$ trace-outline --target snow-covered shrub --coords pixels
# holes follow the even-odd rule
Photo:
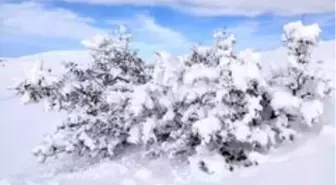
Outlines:
[[[76,63],[67,63],[66,72],[60,78],[54,79],[39,65],[34,69],[33,76],[26,79],[17,87],[17,91],[26,101],[37,102],[45,99],[50,108],[67,112],[68,118],[45,141],[43,145],[35,150],[35,154],[43,160],[49,157],[67,153],[94,158],[111,158],[120,153],[129,146],[135,146],[149,157],[167,156],[172,160],[181,163],[193,163],[207,173],[215,173],[213,159],[221,160],[218,164],[231,171],[235,168],[251,166],[260,162],[260,154],[265,154],[285,140],[293,140],[299,130],[297,128],[302,122],[306,125],[316,124],[323,111],[322,98],[331,92],[330,83],[317,68],[310,59],[311,50],[318,42],[319,29],[316,25],[304,26],[299,22],[286,25],[284,36],[288,48],[291,65],[286,72],[269,81],[265,81],[260,70],[259,55],[251,50],[242,51],[238,53],[234,52],[235,36],[221,30],[214,34],[215,43],[211,46],[195,46],[190,54],[177,57],[165,52],[156,52],[156,62],[152,65],[146,65],[128,46],[131,36],[121,29],[111,37],[107,35],[99,36],[82,43],[89,49],[93,59],[91,64],[86,68],[79,67]]]
[[[333,89],[330,78],[327,77],[320,68],[322,62],[313,61],[311,58],[313,48],[316,47],[319,41],[320,28],[316,24],[308,25],[304,25],[299,21],[285,25],[284,30],[283,39],[288,49],[289,64],[287,70],[282,73],[282,74],[271,80],[272,91],[270,97],[270,104],[274,111],[275,118],[273,123],[277,131],[280,135],[280,140],[291,140],[298,134],[299,128],[306,127],[311,127],[319,123],[319,120],[323,112],[323,104],[322,99],[326,96],[330,95]]]
[[[196,148],[197,151],[195,157],[201,156],[205,153],[209,153],[200,161],[200,167],[205,169],[209,172],[214,169],[209,169],[206,160],[209,155],[221,155],[229,170],[233,170],[234,166],[249,166],[255,163],[249,156],[252,152],[265,150],[272,139],[267,129],[265,128],[261,119],[261,113],[263,109],[261,105],[262,96],[267,88],[267,85],[261,76],[258,55],[248,50],[235,54],[233,50],[235,39],[234,35],[227,35],[224,31],[215,33],[216,45],[207,52],[211,56],[198,62],[193,61],[194,57],[188,62],[192,64],[185,76],[186,90],[185,94],[187,107],[183,115],[184,119],[192,122],[192,126],[194,137],[198,137],[200,141]],[[194,53],[194,56],[202,56],[204,53]]]
[[[151,135],[154,139],[147,143],[151,156],[167,155],[174,160],[184,162],[205,152],[220,155],[227,165],[227,169],[231,170],[236,166],[249,166],[256,163],[248,157],[252,152],[266,150],[271,143],[273,136],[267,126],[263,124],[261,114],[263,108],[261,104],[262,96],[266,89],[267,85],[261,75],[258,55],[249,50],[236,54],[232,51],[236,37],[221,31],[215,34],[215,44],[209,47],[199,46],[194,48],[192,54],[182,57],[175,57],[163,52],[159,53],[158,59],[155,64],[153,72],[153,80],[148,83],[152,92],[157,92],[155,110],[163,110],[156,116]],[[200,168],[208,168],[206,162],[200,159]]]
[[[132,125],[138,123],[134,118],[135,111],[129,107],[139,100],[133,93],[138,85],[144,84],[148,79],[145,73],[145,67],[143,61],[133,52],[129,49],[128,44],[130,39],[130,35],[122,30],[118,30],[114,35],[110,36],[109,35],[97,36],[90,40],[82,42],[89,50],[92,56],[92,63],[86,68],[81,68],[75,63],[71,62],[66,65],[66,72],[58,79],[51,82],[47,81],[42,68],[37,68],[32,77],[25,79],[17,88],[17,92],[27,99],[36,102],[43,100],[48,101],[49,108],[64,111],[68,113],[68,118],[58,127],[56,131],[45,140],[42,146],[36,148],[35,154],[43,160],[47,157],[65,153],[69,153],[82,156],[99,157],[111,157],[127,143],[126,141],[129,136],[129,131]]]
[[[52,77],[51,72],[50,70],[45,70],[43,67],[43,61],[36,61],[35,66],[30,70],[26,79],[18,84],[16,88],[17,93],[21,96],[21,101],[24,103],[37,102],[41,101],[44,97],[51,95],[50,94],[51,89],[49,88],[53,83],[57,81],[57,79]]]

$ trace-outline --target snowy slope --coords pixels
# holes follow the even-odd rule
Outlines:
[[[33,105],[27,106],[21,105],[19,99],[14,98],[12,91],[8,90],[8,87],[11,87],[18,79],[23,77],[33,67],[36,60],[45,60],[45,68],[51,68],[56,72],[62,70],[61,62],[71,60],[88,62],[89,56],[86,52],[80,51],[56,51],[12,59],[7,59],[0,67],[0,139],[0,148],[5,149],[0,151],[0,179],[11,174],[14,174],[23,169],[26,165],[30,165],[30,162],[35,162],[35,159],[32,157],[30,152],[36,144],[40,142],[43,134],[47,133],[51,129],[53,124],[62,120],[57,113],[44,113],[41,105]]]
[[[12,85],[17,77],[22,77],[34,64],[35,60],[44,60],[46,68],[51,68],[56,72],[62,70],[60,63],[67,60],[78,61],[85,63],[90,59],[85,51],[57,51],[6,60],[0,68],[0,149],[0,185],[20,184],[48,184],[71,185],[78,184],[83,185],[87,184],[116,185],[120,184],[127,185],[142,185],[201,184],[270,185],[296,185],[300,184],[309,185],[329,185],[334,184],[335,165],[334,116],[334,102],[329,101],[323,121],[329,124],[323,128],[321,134],[311,133],[309,138],[302,138],[297,144],[284,147],[270,155],[266,163],[254,168],[244,170],[220,177],[211,177],[186,169],[178,171],[179,176],[174,175],[174,171],[162,161],[155,161],[150,164],[140,164],[135,156],[127,161],[122,160],[102,163],[89,169],[75,172],[52,175],[53,163],[48,166],[41,166],[36,163],[30,152],[41,140],[43,135],[53,130],[54,125],[62,119],[63,115],[56,113],[44,113],[42,105],[34,105],[24,106],[20,104],[19,99],[15,98],[7,87]],[[327,73],[334,74],[335,47],[334,40],[322,43],[315,53],[314,58],[325,60],[325,68]],[[262,59],[265,66],[274,65],[282,65],[286,59],[284,48],[272,51],[262,53]]]

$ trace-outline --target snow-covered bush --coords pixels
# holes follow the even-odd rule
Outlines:
[[[187,66],[184,78],[185,87],[184,88],[183,100],[184,108],[182,108],[183,121],[191,124],[193,136],[199,140],[195,148],[196,152],[195,157],[201,156],[205,153],[212,155],[221,155],[227,164],[227,168],[231,170],[237,165],[250,166],[255,162],[248,157],[253,151],[260,151],[268,145],[271,138],[263,127],[261,117],[262,107],[260,103],[262,99],[262,95],[266,89],[266,85],[260,74],[259,60],[257,54],[249,50],[241,52],[238,55],[234,53],[233,48],[236,38],[221,31],[214,35],[216,41],[214,46],[207,49],[203,47],[195,49],[191,57],[186,62]],[[201,158],[199,162],[201,167],[209,171],[207,161]]]
[[[272,91],[270,96],[270,104],[274,111],[275,117],[274,122],[277,132],[281,133],[279,140],[291,140],[297,135],[300,128],[309,127],[319,124],[319,120],[323,112],[323,98],[331,93],[333,89],[330,78],[327,77],[320,68],[321,62],[311,60],[311,55],[314,47],[316,47],[319,41],[320,28],[315,24],[305,26],[299,21],[285,25],[284,30],[283,39],[288,49],[288,58],[289,64],[287,70],[280,75],[271,80]]]
[[[223,167],[231,171],[238,167],[245,167],[257,164],[261,154],[267,154],[272,147],[276,147],[285,140],[293,140],[301,122],[307,125],[318,124],[318,119],[323,111],[322,98],[332,91],[329,82],[312,64],[310,57],[311,50],[318,42],[319,29],[316,25],[304,26],[299,22],[286,25],[284,37],[289,50],[290,66],[285,74],[266,82],[260,72],[259,55],[251,50],[242,51],[238,53],[234,52],[235,36],[221,30],[214,34],[215,43],[211,46],[195,46],[190,54],[177,57],[165,52],[156,52],[156,62],[149,67],[128,47],[131,36],[121,28],[112,37],[107,35],[99,36],[83,43],[89,50],[92,56],[92,62],[86,69],[71,62],[66,65],[66,72],[59,78],[54,78],[39,65],[33,71],[34,75],[24,80],[17,88],[18,94],[22,96],[26,102],[39,102],[45,99],[51,109],[65,111],[69,116],[44,142],[42,146],[36,149],[35,154],[44,161],[46,158],[68,153],[93,158],[112,158],[126,150],[128,146],[135,146],[148,157],[168,156],[172,160],[181,163],[194,163],[206,173],[215,173],[211,159],[219,159]]]
[[[236,166],[250,166],[256,162],[248,157],[253,152],[266,150],[271,143],[273,136],[268,127],[262,121],[261,113],[263,109],[261,104],[262,96],[266,89],[267,85],[261,75],[260,70],[258,55],[249,50],[236,54],[232,51],[236,37],[221,31],[215,34],[215,45],[208,47],[201,46],[195,47],[191,55],[176,57],[172,56],[165,52],[158,52],[156,62],[153,68],[152,80],[143,86],[148,90],[142,96],[148,98],[151,106],[142,107],[142,122],[139,126],[140,135],[147,136],[140,139],[150,156],[155,157],[166,155],[175,161],[186,162],[194,157],[200,156],[205,152],[211,154],[219,154],[226,163],[226,167],[231,170]],[[208,168],[206,162],[200,158],[199,162],[202,168]]]
[[[47,81],[42,68],[37,68],[36,72],[32,73],[33,76],[25,80],[17,87],[18,93],[22,95],[26,100],[36,102],[44,99],[48,103],[49,108],[64,111],[68,113],[68,118],[57,128],[56,132],[50,135],[44,142],[42,146],[36,148],[35,154],[43,160],[47,157],[65,153],[69,153],[82,156],[99,157],[112,157],[124,146],[129,135],[129,130],[132,125],[137,123],[133,117],[134,111],[129,108],[132,103],[138,101],[137,97],[133,96],[135,87],[146,82],[148,78],[145,73],[145,67],[143,61],[133,52],[129,49],[128,44],[130,39],[130,35],[122,30],[119,30],[111,36],[106,35],[94,37],[92,40],[82,42],[89,50],[92,56],[93,62],[86,68],[82,68],[72,62],[66,64],[66,72],[58,79],[51,82]]]
[[[17,93],[21,96],[21,101],[24,103],[34,102],[38,102],[42,100],[45,97],[49,96],[51,91],[52,90],[48,87],[51,87],[53,83],[57,81],[57,79],[52,77],[51,72],[50,70],[45,70],[43,67],[43,61],[36,61],[35,65],[29,72],[26,79],[18,84],[16,88]]]

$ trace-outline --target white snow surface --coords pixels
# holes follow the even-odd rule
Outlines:
[[[201,120],[198,121],[193,125],[195,130],[200,136],[204,138],[206,142],[209,142],[211,138],[211,135],[218,131],[220,131],[221,127],[221,124],[217,117],[209,117],[208,118]]]
[[[258,185],[335,185],[335,123],[335,107],[333,101],[328,101],[324,108],[324,114],[321,121],[326,124],[320,132],[312,132],[300,139],[294,144],[287,145],[275,151],[265,158],[264,163],[258,166],[220,175],[209,176],[195,169],[183,168],[176,169],[168,165],[165,160],[148,161],[142,160],[135,153],[127,158],[122,158],[115,161],[108,161],[86,168],[74,171],[60,171],[61,166],[67,165],[67,161],[52,161],[44,165],[38,164],[31,153],[35,146],[41,142],[44,135],[54,130],[55,125],[65,117],[59,113],[43,111],[43,105],[33,105],[25,106],[21,104],[19,98],[15,97],[8,87],[12,86],[16,79],[24,76],[34,65],[36,60],[43,60],[45,67],[58,71],[62,70],[60,63],[64,61],[77,61],[85,64],[89,59],[88,53],[81,51],[58,51],[44,53],[31,56],[7,59],[0,67],[0,168],[0,185],[105,185],[175,185],[184,184],[188,185],[211,184]],[[322,42],[312,57],[324,60],[324,71],[334,76],[334,64],[335,58],[334,41]],[[284,66],[286,59],[286,51],[282,48],[262,53],[261,57],[263,66],[272,68]],[[219,159],[217,164],[221,164],[220,157]]]

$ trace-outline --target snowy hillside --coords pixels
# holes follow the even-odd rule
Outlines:
[[[19,99],[14,96],[8,87],[12,86],[16,79],[24,76],[26,72],[30,70],[36,60],[44,60],[46,68],[52,68],[55,72],[63,70],[60,65],[62,61],[78,61],[84,64],[89,60],[89,55],[84,51],[57,51],[10,59],[0,64],[0,110],[1,114],[0,123],[0,174],[0,185],[30,185],[35,184],[40,185],[72,185],[76,184],[85,185],[95,184],[132,185],[142,185],[205,184],[264,185],[296,185],[300,184],[307,185],[331,185],[335,183],[334,177],[335,171],[335,143],[334,139],[335,135],[334,128],[335,124],[334,113],[335,109],[333,101],[328,103],[323,119],[324,125],[321,134],[310,133],[310,137],[301,138],[295,145],[286,146],[272,153],[264,164],[228,174],[223,177],[209,176],[188,169],[172,170],[162,161],[156,161],[144,164],[138,163],[136,157],[126,160],[121,159],[114,162],[106,162],[82,171],[63,173],[54,175],[51,171],[53,167],[38,165],[30,151],[41,141],[44,134],[52,131],[56,124],[62,120],[63,115],[56,113],[48,113],[41,111],[42,105],[35,105],[25,106],[20,103]],[[325,61],[324,70],[334,77],[335,41],[322,42],[314,54],[313,58]],[[262,61],[264,66],[281,65],[286,59],[285,51],[281,48],[274,51],[269,51],[262,53]],[[58,165],[53,163],[49,165]]]
[[[31,154],[32,147],[38,143],[41,139],[43,134],[47,133],[51,128],[53,123],[58,123],[61,119],[58,114],[43,112],[40,105],[24,106],[20,103],[19,99],[13,97],[13,91],[8,89],[19,79],[25,76],[33,66],[36,60],[46,60],[46,65],[44,67],[51,68],[56,72],[62,70],[61,62],[71,60],[82,61],[86,62],[89,58],[87,52],[77,51],[54,51],[30,56],[8,59],[0,65],[0,74],[1,78],[0,85],[0,107],[1,115],[0,146],[7,149],[0,153],[0,178],[16,173],[24,169],[25,166],[35,161]],[[27,132],[27,130],[31,130],[33,128],[34,132]],[[13,154],[17,154],[17,156],[13,158]],[[8,140],[14,141],[9,143]]]

